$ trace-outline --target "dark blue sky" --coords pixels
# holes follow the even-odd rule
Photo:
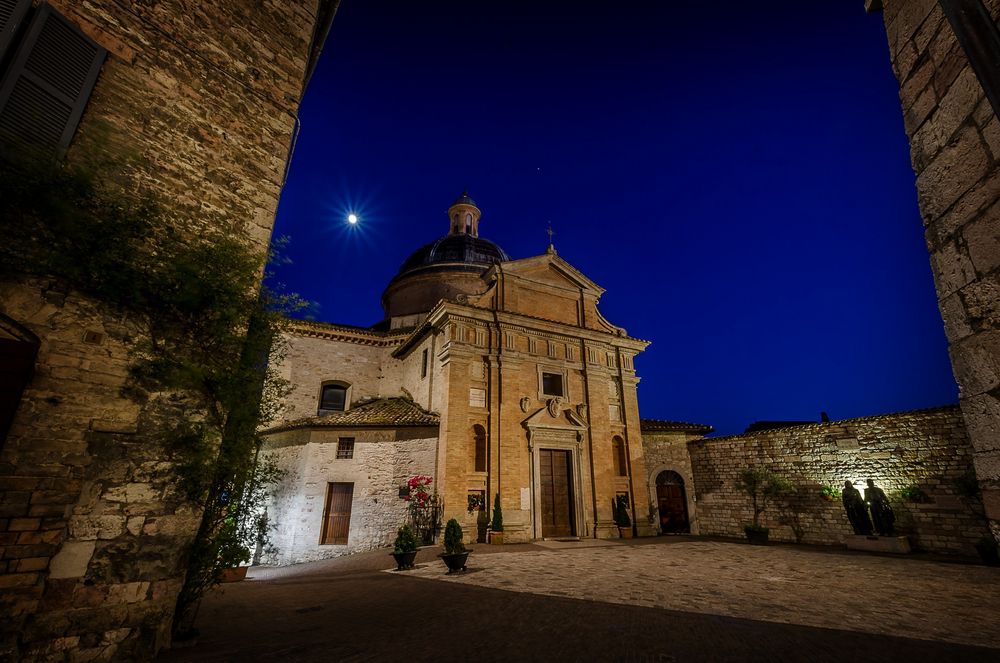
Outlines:
[[[738,432],[757,419],[817,419],[822,409],[836,419],[951,403],[957,400],[926,253],[897,93],[880,16],[864,14],[862,0],[798,4],[731,2],[392,2],[344,0],[301,109],[301,130],[278,214],[276,234],[290,237],[289,264],[278,269],[278,280],[318,305],[312,316],[330,322],[367,326],[381,320],[380,293],[408,254],[447,231],[446,209],[465,186],[484,212],[480,232],[518,259],[545,251],[547,222],[552,221],[559,254],[608,290],[599,305],[606,318],[654,344],[637,359],[641,416],[711,423],[721,433]],[[354,229],[344,222],[349,210],[363,219]]]

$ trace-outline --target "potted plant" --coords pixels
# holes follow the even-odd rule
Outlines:
[[[503,534],[504,528],[502,511],[499,492],[495,496],[492,520],[490,524],[490,532],[489,539],[491,544],[503,544]]]
[[[456,519],[452,518],[448,522],[445,529],[444,543],[445,551],[441,556],[449,570],[449,574],[458,571],[464,571],[466,567],[466,563],[471,551],[466,548],[463,542],[463,531],[461,526]]]
[[[832,486],[828,485],[824,485],[821,487],[820,494],[821,498],[826,501],[832,501],[841,497],[840,491],[836,488]]]
[[[614,513],[614,518],[621,538],[632,538],[633,535],[631,519],[628,512],[628,495],[618,495],[615,500]]]
[[[397,570],[400,571],[413,568],[418,546],[416,537],[409,525],[403,524],[398,528],[392,555],[397,563]]]
[[[791,486],[790,482],[776,475],[765,467],[755,466],[741,471],[736,487],[750,495],[753,511],[753,522],[744,525],[745,535],[751,544],[762,545],[767,543],[769,535],[769,528],[762,526],[760,520],[767,506],[768,501],[790,490]]]

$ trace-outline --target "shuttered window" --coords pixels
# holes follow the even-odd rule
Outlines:
[[[0,0],[0,63],[3,62],[4,57],[11,48],[17,34],[18,30],[31,7],[31,0]]]
[[[320,544],[325,545],[346,545],[348,540],[353,494],[353,483],[329,483]]]
[[[106,51],[86,36],[74,25],[48,5],[42,5],[37,10],[0,85],[0,142],[19,149],[26,149],[54,156],[69,146],[104,61]]]

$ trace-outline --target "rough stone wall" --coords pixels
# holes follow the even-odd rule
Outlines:
[[[687,445],[689,441],[702,438],[702,436],[678,431],[642,431],[642,443],[646,460],[647,474],[645,478],[648,495],[646,506],[637,498],[637,509],[641,518],[647,517],[646,509],[657,506],[656,478],[662,471],[669,470],[677,472],[684,480],[685,495],[687,499],[688,515],[691,534],[700,534],[697,515],[697,508],[691,459]]]
[[[0,660],[144,659],[169,643],[171,616],[184,571],[184,552],[196,530],[200,514],[178,496],[171,456],[157,441],[164,411],[176,406],[166,394],[141,408],[118,395],[130,361],[122,338],[136,331],[97,304],[73,293],[55,292],[47,282],[35,280],[0,285],[0,312],[27,327],[41,339],[34,378],[26,390],[0,456]],[[156,193],[173,219],[246,227],[262,250],[267,244],[288,156],[319,0],[249,3],[227,0],[208,4],[170,0],[155,3],[54,0],[50,3],[110,52],[67,157],[71,161],[96,161],[112,175],[123,172],[138,187]],[[84,341],[86,330],[104,334],[97,343]]]
[[[753,519],[749,496],[736,487],[739,471],[754,465],[765,466],[795,484],[795,492],[788,504],[776,503],[765,512],[762,524],[772,528],[772,539],[795,541],[791,520],[796,513],[807,543],[838,544],[853,533],[840,500],[824,501],[819,494],[824,484],[841,489],[848,479],[862,489],[870,478],[889,495],[897,517],[896,528],[918,548],[945,554],[975,555],[974,545],[987,531],[980,501],[964,494],[959,482],[972,471],[972,448],[957,406],[794,427],[726,437],[709,438],[688,443],[692,466],[701,535],[743,536],[742,526]],[[916,485],[930,497],[928,503],[915,503],[901,498],[898,491]]]
[[[953,367],[961,392],[961,405],[975,452],[975,465],[982,485],[985,506],[996,536],[1000,537],[1000,238],[1000,123],[938,3],[933,0],[884,0],[884,18],[893,68],[899,81],[905,127],[911,143],[911,155],[929,252]],[[1000,1],[984,0],[995,22],[1000,15]]]
[[[323,382],[337,380],[350,384],[349,398],[352,403],[381,396],[380,381],[382,366],[391,348],[366,345],[328,338],[309,337],[290,334],[287,338],[287,354],[277,369],[283,378],[289,381],[292,389],[285,402],[286,409],[281,418],[288,420],[316,416]]]
[[[269,437],[268,451],[275,454],[277,465],[288,472],[274,492],[268,510],[269,522],[273,528],[272,549],[265,558],[268,563],[283,565],[323,559],[390,546],[399,525],[406,521],[406,502],[398,497],[398,487],[416,474],[433,475],[437,442],[436,429],[431,428],[395,429],[318,430],[280,433]],[[354,484],[350,527],[347,545],[319,545],[329,482],[348,482]],[[353,459],[336,459],[337,442],[342,436],[355,438]]]

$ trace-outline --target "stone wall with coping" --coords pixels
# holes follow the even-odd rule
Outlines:
[[[974,450],[974,462],[983,490],[983,500],[995,534],[1000,539],[1000,160],[1000,122],[938,2],[934,0],[869,0],[865,6],[872,10],[884,5],[883,15],[893,69],[899,82],[905,129],[909,138],[921,213],[954,373],[960,388],[960,402]],[[1000,15],[1000,0],[983,0],[995,24]]]
[[[171,450],[162,446],[162,432],[180,418],[193,416],[175,395],[161,394],[141,405],[120,396],[130,361],[127,340],[138,330],[127,318],[75,293],[62,291],[43,279],[0,283],[0,313],[32,331],[41,341],[34,372],[0,454],[0,660],[133,660],[147,658],[168,644],[172,614],[184,574],[184,554],[197,529],[201,513],[181,496]],[[170,0],[152,3],[123,3],[116,0],[51,0],[50,4],[109,52],[66,159],[86,163],[160,199],[168,218],[186,227],[211,224],[246,230],[262,252],[267,247],[294,131],[320,0],[194,3]]]
[[[414,475],[434,476],[437,447],[437,427],[416,427],[392,429],[321,429],[289,431],[268,436],[267,452],[273,454],[278,466],[287,472],[274,491],[268,509],[268,521],[272,529],[272,548],[263,559],[268,564],[284,565],[330,558],[392,545],[397,528],[406,521],[406,501],[398,497],[398,488]],[[347,545],[320,545],[328,485],[332,482],[354,483],[350,526]],[[340,437],[353,437],[355,441],[353,459],[336,458],[337,444]]]
[[[765,511],[762,524],[771,528],[772,540],[796,541],[793,524],[801,527],[803,543],[838,544],[853,533],[839,497],[827,502],[819,493],[825,484],[840,489],[848,479],[862,489],[869,477],[888,494],[895,510],[898,533],[908,536],[916,548],[945,554],[976,555],[974,544],[988,532],[980,501],[964,493],[961,483],[972,471],[972,449],[958,407],[951,407],[890,414],[688,442],[697,501],[700,534],[743,537],[743,524],[753,520],[749,496],[736,487],[740,471],[755,465],[767,467],[794,484],[794,492],[785,500],[779,500]],[[898,491],[916,485],[929,496],[926,504],[903,500]]]

